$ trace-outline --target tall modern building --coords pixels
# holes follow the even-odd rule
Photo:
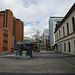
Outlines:
[[[55,42],[55,34],[54,33],[56,24],[58,23],[56,22],[60,22],[63,18],[64,17],[50,17],[49,20],[49,42],[50,46],[54,46]]]

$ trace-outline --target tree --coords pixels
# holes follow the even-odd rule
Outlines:
[[[38,29],[36,30],[36,34],[33,35],[34,39],[35,42],[38,43],[40,38],[40,33]]]

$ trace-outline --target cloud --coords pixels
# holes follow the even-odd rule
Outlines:
[[[41,32],[40,33],[40,37],[42,35],[43,31],[45,28],[48,29],[48,19],[50,18],[46,18],[41,20],[40,19],[40,23],[35,22],[30,24],[27,24],[24,29],[25,29],[24,32],[25,32],[25,36],[31,37],[38,32],[37,31]]]
[[[12,10],[15,17],[21,19],[23,21],[24,21],[25,26],[24,27],[25,30],[24,33],[25,36],[32,36],[34,34],[33,27],[35,29],[39,29],[39,30],[41,33],[42,35],[43,29],[44,28],[48,28],[48,23],[50,15],[51,16],[63,16],[61,17],[65,16],[65,15],[74,3],[75,1],[73,0],[0,0],[0,11],[7,9],[11,9]]]

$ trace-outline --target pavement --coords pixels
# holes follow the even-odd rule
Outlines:
[[[54,51],[46,51],[42,50],[41,52],[33,52],[33,58],[29,59],[30,60],[18,59],[13,59],[15,58],[10,56],[15,56],[15,54],[0,55],[0,73],[1,73],[0,75],[2,74],[3,75],[7,74],[5,75],[11,75],[9,74],[14,75],[20,75],[18,74],[23,75],[31,75],[29,74],[34,75],[34,74],[37,75],[75,75],[75,56],[69,55],[63,53],[59,53]]]

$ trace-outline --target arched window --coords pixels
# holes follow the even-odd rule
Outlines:
[[[69,52],[71,51],[70,42],[68,42],[68,46]]]
[[[72,19],[72,20],[73,32],[75,31],[75,21],[73,16]]]

